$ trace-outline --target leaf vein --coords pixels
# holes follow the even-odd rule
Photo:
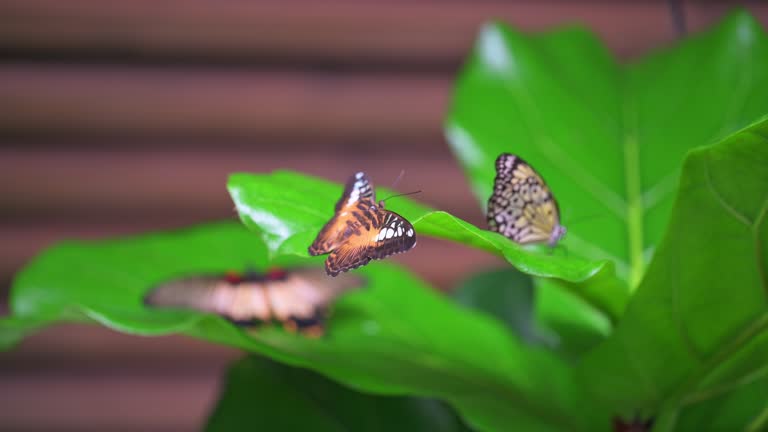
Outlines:
[[[725,210],[737,220],[742,223],[751,228],[753,227],[753,223],[745,216],[728,203],[715,187],[711,177],[711,172],[709,164],[709,158],[706,158],[704,165],[707,184],[713,195]]]

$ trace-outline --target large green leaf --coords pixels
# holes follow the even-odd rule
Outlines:
[[[534,318],[534,298],[535,292],[532,278],[512,268],[507,268],[476,273],[462,283],[453,291],[452,297],[460,304],[486,313],[507,325],[520,338],[530,344],[552,345],[551,335],[547,335],[538,328]]]
[[[551,353],[525,345],[497,321],[454,304],[416,278],[388,262],[375,262],[357,271],[368,281],[365,289],[344,295],[335,305],[326,337],[318,340],[288,333],[277,327],[265,327],[252,334],[216,316],[185,311],[150,309],[143,305],[143,296],[157,283],[184,275],[217,272],[248,267],[260,269],[276,264],[285,266],[321,264],[319,260],[285,256],[270,261],[259,238],[239,224],[223,223],[163,234],[153,234],[122,240],[94,242],[66,242],[46,250],[19,273],[12,287],[11,307],[15,316],[0,322],[0,331],[6,332],[0,340],[13,339],[24,331],[24,322],[38,326],[45,320],[91,320],[124,332],[146,335],[181,333],[265,354],[279,361],[316,370],[358,390],[382,394],[435,397],[452,404],[471,425],[486,430],[503,430],[514,424],[526,430],[541,431],[579,430],[580,420],[574,410],[575,387],[572,374],[566,363]]]
[[[206,432],[237,432],[252,429],[271,431],[295,431],[310,430],[320,432],[353,431],[357,430],[374,431],[463,431],[467,430],[451,410],[437,401],[424,398],[372,396],[353,391],[310,371],[284,366],[252,355],[235,363],[228,372],[225,386],[214,411],[210,417],[206,428]]]
[[[707,430],[709,415],[720,412],[716,423],[724,430],[743,430],[762,414],[762,427],[768,426],[768,389],[765,385],[768,377],[768,214],[768,118],[714,145],[693,151],[686,160],[669,227],[642,282],[615,332],[597,349],[586,357],[580,369],[582,385],[592,393],[597,405],[616,412],[630,413],[636,409],[660,415],[655,431],[688,430]],[[598,417],[608,413],[596,412]]]
[[[683,157],[691,148],[711,143],[744,126],[768,112],[768,41],[761,27],[746,12],[735,13],[714,28],[627,66],[619,66],[593,34],[577,28],[530,37],[523,35],[498,22],[484,26],[456,87],[445,128],[451,146],[466,170],[478,200],[484,207],[493,187],[494,159],[502,152],[516,153],[528,161],[544,176],[559,201],[563,222],[569,230],[563,242],[570,253],[591,259],[609,259],[631,288],[636,287],[666,227]]]
[[[344,188],[340,185],[298,173],[283,171],[278,171],[270,174],[235,174],[230,177],[228,187],[239,214],[244,223],[259,233],[272,253],[308,256],[307,249],[323,226],[333,216],[333,208]],[[614,274],[612,265],[605,261],[590,261],[545,250],[525,248],[496,233],[481,229],[446,212],[433,210],[407,198],[399,198],[391,202],[391,208],[411,222],[418,235],[424,235],[449,240],[488,251],[502,256],[522,271],[537,276],[562,279],[572,291],[614,321],[619,315],[626,299],[626,293]],[[391,194],[383,191],[378,196],[386,196]]]

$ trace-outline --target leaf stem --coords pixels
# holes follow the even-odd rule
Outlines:
[[[625,130],[623,143],[624,151],[625,181],[627,200],[626,215],[628,234],[629,280],[630,289],[634,290],[640,282],[644,269],[643,246],[643,205],[641,180],[639,166],[639,153],[638,140],[635,133],[636,127],[634,119],[629,119],[629,102],[625,106]]]

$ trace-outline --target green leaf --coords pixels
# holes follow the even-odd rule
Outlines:
[[[251,426],[259,430],[286,431],[310,430],[315,431],[390,431],[395,429],[405,431],[463,431],[467,430],[449,408],[435,400],[409,397],[388,397],[367,395],[351,390],[308,370],[288,367],[250,355],[235,363],[228,372],[225,386],[217,405],[207,424],[206,432],[246,431]]]
[[[553,347],[559,342],[556,335],[546,333],[543,329],[539,328],[534,316],[535,300],[535,291],[531,277],[512,268],[482,272],[474,275],[459,286],[453,293],[453,297],[462,305],[484,312],[502,322],[512,329],[519,338],[529,344]]]
[[[45,326],[48,320],[42,319],[25,319],[13,316],[12,317],[0,318],[0,351],[8,350],[19,342],[28,335],[34,332],[37,328]]]
[[[261,236],[273,254],[308,256],[307,249],[323,226],[333,215],[333,209],[343,190],[341,185],[298,173],[285,171],[279,171],[269,174],[234,174],[229,178],[228,188],[242,221]],[[452,241],[484,250],[502,256],[522,271],[537,276],[563,279],[567,287],[612,320],[618,318],[626,299],[626,292],[614,277],[612,265],[605,261],[590,261],[545,250],[525,248],[496,233],[481,229],[446,212],[433,210],[402,196],[391,203],[391,209],[402,215],[413,224],[418,236],[425,235]],[[380,189],[379,197],[390,194]]]
[[[550,345],[571,358],[577,359],[601,342],[611,333],[612,329],[611,323],[602,315],[580,298],[565,290],[558,284],[546,279],[539,279],[535,281],[536,297],[535,309],[533,313],[535,321],[540,328],[542,333],[549,335]]]
[[[654,431],[701,430],[709,426],[697,406],[716,398],[749,399],[741,394],[765,394],[765,387],[751,385],[759,381],[765,383],[768,367],[768,200],[768,117],[714,145],[692,151],[686,158],[678,194],[672,212],[670,224],[642,283],[633,297],[619,326],[606,342],[586,357],[579,372],[584,386],[590,390],[599,406],[627,413],[639,408],[660,415]],[[749,417],[731,415],[719,418],[718,422],[730,421],[723,430],[745,430]],[[763,396],[749,405],[755,418],[766,408]],[[675,428],[678,417],[685,419],[686,429]]]
[[[483,312],[506,324],[522,340],[529,344],[543,346],[562,354],[567,358],[576,359],[600,342],[610,334],[610,323],[600,314],[578,297],[556,285],[543,283],[547,279],[539,279],[535,287],[532,278],[512,268],[481,272],[474,275],[462,283],[454,292],[453,297],[461,304]]]
[[[527,37],[498,22],[483,27],[471,56],[460,76],[446,123],[446,133],[453,150],[463,164],[479,203],[484,207],[492,191],[495,158],[504,151],[520,155],[543,175],[559,202],[563,224],[569,228],[563,243],[571,254],[593,260],[607,259],[615,263],[618,274],[632,288],[637,286],[658,243],[666,229],[683,158],[690,149],[713,142],[746,125],[768,112],[768,41],[760,25],[745,12],[736,12],[712,29],[626,66],[619,66],[593,34],[578,28]]]
[[[768,375],[763,371],[762,378],[748,376],[742,381],[736,381],[720,389],[714,389],[715,393],[706,395],[708,399],[701,401],[693,400],[683,405],[683,409],[678,418],[674,419],[675,424],[667,426],[668,430],[673,426],[673,430],[690,431],[700,431],[704,427],[708,430],[720,431],[741,430],[751,432],[764,432],[768,423]],[[732,386],[739,386],[736,391]]]
[[[121,240],[90,242],[65,242],[43,252],[22,270],[13,283],[11,305],[14,316],[0,322],[0,328],[10,323],[62,320],[89,320],[123,332],[144,335],[180,333],[266,355],[278,361],[315,370],[359,391],[390,395],[413,395],[442,399],[454,407],[471,426],[486,430],[501,430],[514,423],[523,429],[538,431],[579,430],[580,420],[573,401],[577,391],[570,368],[553,354],[524,344],[509,333],[502,323],[457,305],[400,268],[386,262],[376,262],[357,270],[367,281],[366,288],[345,295],[335,304],[325,337],[317,341],[286,332],[278,327],[265,327],[251,333],[216,316],[189,311],[146,308],[142,300],[146,293],[160,282],[185,275],[221,272],[248,267],[261,270],[272,265],[291,266],[321,265],[319,260],[285,256],[270,260],[260,238],[238,224],[224,222],[175,232],[145,235]]]

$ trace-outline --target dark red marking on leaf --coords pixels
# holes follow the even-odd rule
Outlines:
[[[633,419],[629,421],[626,421],[618,416],[614,417],[612,420],[614,432],[649,432],[653,426],[654,418],[642,419],[639,415],[635,415]]]

